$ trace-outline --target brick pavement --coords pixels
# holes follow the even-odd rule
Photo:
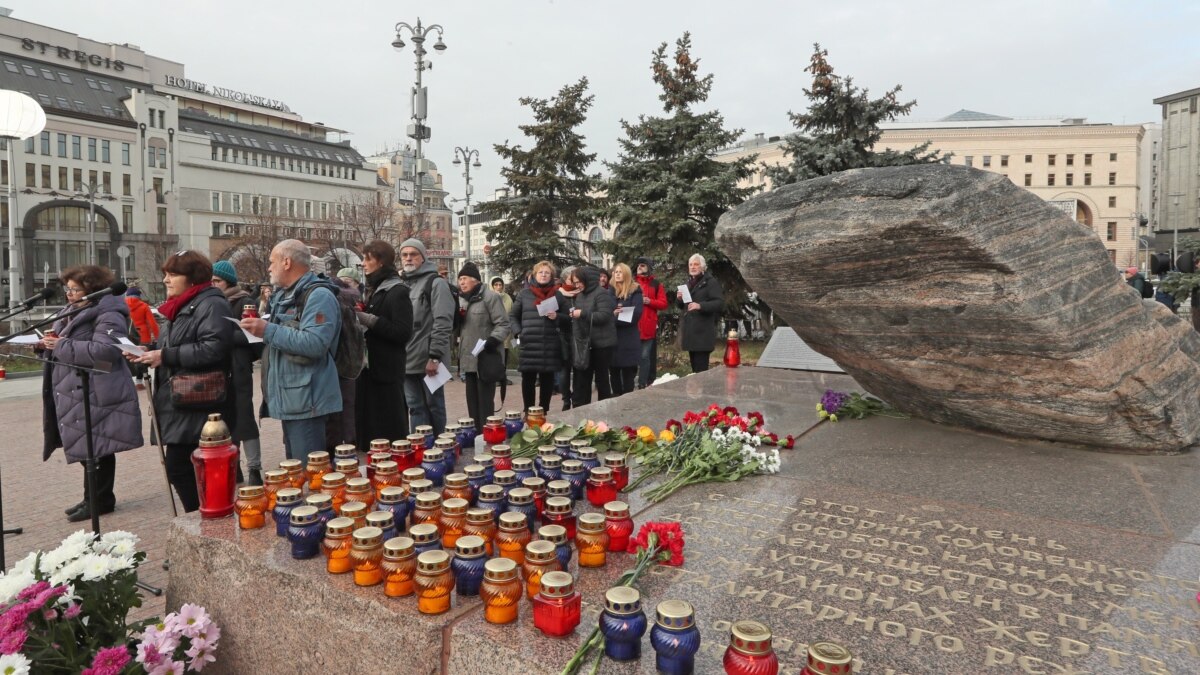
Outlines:
[[[82,499],[83,475],[82,464],[68,466],[60,450],[44,463],[41,459],[43,443],[40,377],[9,379],[0,383],[0,428],[8,440],[0,444],[0,469],[3,479],[3,513],[6,527],[22,527],[25,533],[5,538],[6,562],[10,565],[33,550],[53,548],[74,531],[90,528],[90,521],[69,524],[62,510]],[[118,455],[115,490],[117,498],[117,510],[100,518],[101,531],[126,530],[138,535],[148,560],[140,567],[140,580],[165,589],[168,579],[162,567],[172,515],[165,478],[156,447],[149,445]],[[269,468],[284,458],[280,422],[266,419],[262,429],[263,465]],[[456,380],[446,384],[448,417],[453,420],[466,415],[464,384]],[[144,605],[131,616],[135,619],[163,614],[165,600],[144,593]],[[505,409],[520,408],[519,379],[512,379],[516,385],[508,388]],[[144,414],[143,437],[150,439],[146,392],[139,392]],[[556,397],[551,409],[561,409],[561,401]]]

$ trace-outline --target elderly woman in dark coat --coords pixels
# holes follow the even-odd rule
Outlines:
[[[360,441],[363,446],[377,438],[393,440],[403,439],[408,433],[408,413],[404,392],[408,342],[413,330],[413,315],[409,289],[401,280],[395,265],[397,251],[387,242],[377,240],[369,243],[364,249],[363,270],[366,275],[365,309],[358,314],[361,325],[365,328],[368,364],[358,379],[357,404],[357,423]]]
[[[563,368],[562,349],[557,321],[558,313],[553,311],[543,314],[539,312],[538,305],[556,296],[559,286],[554,280],[555,272],[554,266],[549,261],[541,261],[535,265],[531,282],[517,294],[510,311],[510,327],[514,336],[519,339],[519,355],[518,368],[522,376],[522,388],[523,404],[526,409],[536,404],[548,411],[554,391],[555,374]]]
[[[209,413],[219,413],[231,429],[236,427],[236,393],[231,374],[235,324],[230,306],[223,293],[212,285],[213,268],[207,257],[195,251],[181,251],[170,256],[162,267],[168,300],[157,309],[167,320],[159,341],[160,349],[147,352],[133,360],[155,368],[154,406],[162,443],[166,449],[166,468],[169,481],[176,491],[186,512],[200,508],[196,479],[190,459],[191,453],[199,444],[200,433]],[[225,401],[203,407],[176,408],[171,399],[171,378],[181,373],[202,373],[217,372],[224,375]]]
[[[58,447],[63,447],[68,464],[87,460],[87,435],[80,373],[69,366],[92,368],[106,372],[89,373],[91,432],[96,463],[96,504],[100,515],[114,511],[115,453],[143,446],[141,416],[130,370],[116,345],[120,337],[128,337],[129,310],[122,296],[106,295],[95,301],[84,301],[83,297],[112,285],[113,277],[108,269],[90,265],[67,269],[61,277],[69,302],[64,311],[85,308],[80,313],[54,323],[54,336],[48,333],[39,344],[42,355],[52,361],[45,365],[43,391],[45,443],[43,459],[47,460]],[[91,518],[85,472],[85,499],[66,511],[70,522],[80,522]]]
[[[698,253],[689,257],[688,266],[689,275],[687,283],[692,302],[684,303],[682,293],[677,291],[677,305],[684,311],[680,329],[681,345],[683,350],[689,353],[693,373],[707,371],[711,354],[715,347],[717,336],[717,324],[722,314],[724,307],[723,289],[719,281],[708,272],[705,258]]]

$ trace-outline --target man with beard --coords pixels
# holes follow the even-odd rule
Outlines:
[[[401,244],[400,255],[402,278],[409,288],[413,319],[412,334],[407,346],[406,369],[404,389],[411,420],[411,428],[425,424],[433,426],[436,435],[445,431],[446,415],[444,387],[430,393],[424,382],[424,377],[435,375],[441,364],[449,358],[456,305],[456,300],[446,280],[439,276],[437,266],[427,259],[426,246],[419,240],[411,237]]]

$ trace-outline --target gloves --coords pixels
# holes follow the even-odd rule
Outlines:
[[[378,319],[376,315],[368,313],[359,310],[356,314],[360,324],[366,329],[369,330],[374,327]]]
[[[497,339],[494,337],[489,336],[485,342],[484,350],[490,352],[495,352],[502,343],[502,341]]]

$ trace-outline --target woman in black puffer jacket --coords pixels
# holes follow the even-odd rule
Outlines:
[[[540,395],[536,397],[537,402],[544,410],[548,410],[553,395],[555,374],[562,369],[562,351],[557,320],[559,312],[550,312],[545,315],[539,314],[538,305],[549,298],[555,298],[560,286],[554,282],[555,268],[549,261],[543,261],[535,264],[533,276],[528,287],[521,290],[514,301],[510,314],[510,327],[520,343],[518,368],[522,374],[522,386],[523,404],[526,409],[534,405],[535,395],[540,384]]]
[[[575,299],[570,314],[573,341],[578,351],[578,345],[588,344],[588,368],[574,368],[573,407],[590,404],[592,383],[595,378],[598,401],[612,397],[608,373],[617,340],[614,314],[616,303],[613,294],[599,285],[601,271],[593,267],[580,267],[574,275],[584,290]]]

